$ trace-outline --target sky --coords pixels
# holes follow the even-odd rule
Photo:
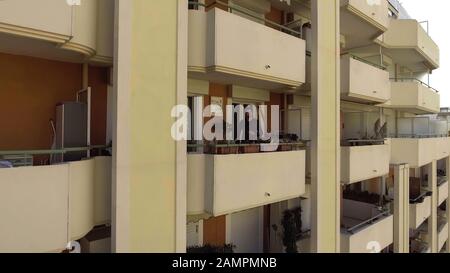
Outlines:
[[[419,21],[429,21],[429,33],[432,38],[438,45],[440,49],[440,68],[434,71],[430,77],[430,85],[439,91],[441,96],[441,107],[450,107],[450,18],[449,13],[450,7],[450,1],[446,0],[399,0],[408,12],[411,17]],[[426,24],[423,24],[423,25],[426,30]]]

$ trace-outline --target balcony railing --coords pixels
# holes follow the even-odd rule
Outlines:
[[[357,144],[363,144],[363,146],[345,146],[341,147],[341,183],[348,184],[356,183],[374,178],[383,176],[389,173],[390,146],[383,140],[375,141],[377,140],[367,140],[363,142],[358,141]]]
[[[438,138],[445,138],[449,136],[449,127],[447,121],[438,119],[432,119],[429,117],[425,117],[417,116],[419,117],[405,118],[401,118],[397,119],[397,133],[391,135],[390,137],[395,138],[410,138],[415,139]]]
[[[346,228],[346,230],[345,231],[350,234],[354,234],[368,226],[372,225],[373,224],[381,219],[386,218],[384,217],[390,216],[390,212],[388,211],[383,211],[385,212],[381,212],[377,215],[369,219],[350,227]]]
[[[387,68],[382,65],[372,62],[363,58],[357,56],[353,54],[348,54],[350,57],[354,59],[369,65],[379,69],[382,70],[387,70]],[[344,55],[346,55],[345,53]],[[343,56],[342,54],[341,56]]]
[[[43,156],[47,155],[51,157],[58,156],[62,156],[66,154],[71,153],[86,152],[86,156],[88,159],[92,155],[101,155],[104,150],[111,148],[110,146],[100,145],[94,145],[87,147],[79,147],[59,149],[37,150],[10,150],[0,151],[0,161],[3,162],[2,167],[10,167],[33,166],[34,163],[33,160],[35,156]],[[45,164],[38,164],[41,165],[48,165],[52,164],[52,163],[50,158]],[[11,164],[6,164],[9,162]]]
[[[449,156],[450,154],[450,138],[446,137],[438,138],[434,138],[430,137],[426,138],[420,137],[422,138],[393,138],[390,140],[391,150],[391,164],[409,164],[411,168],[415,168],[424,166],[430,163],[434,160],[439,160]]]
[[[391,78],[389,79],[393,82],[415,82],[419,83],[424,86],[433,91],[437,93],[439,93],[440,92],[436,89],[432,87],[428,84],[416,78]]]
[[[385,67],[371,62],[351,54],[345,54],[341,56],[341,93],[342,99],[357,102],[382,103],[387,102],[391,97],[391,90],[389,78],[389,72],[387,72]]]
[[[417,20],[411,19],[395,19],[390,21],[390,27],[385,33],[376,40],[380,44],[385,47],[384,51],[394,60],[394,62],[405,67],[415,72],[424,72],[438,68],[440,61],[440,54],[438,46],[430,37]]]
[[[372,250],[367,249],[369,243],[374,241],[379,242],[381,248],[380,250],[384,249],[393,243],[394,236],[393,231],[393,216],[386,208],[380,208],[374,205],[362,202],[344,199],[343,224],[341,231],[341,252],[352,253],[365,253]]]
[[[259,142],[251,143],[227,142],[227,141],[216,143],[218,142],[202,142],[197,143],[190,143],[187,145],[188,149],[188,153],[220,154],[240,154],[270,152],[282,152],[289,151],[304,150],[307,146],[307,142],[302,141],[290,142],[280,142],[279,144],[263,143]]]
[[[302,150],[295,150],[283,152],[259,152],[252,150],[248,153],[231,153],[227,150],[224,154],[213,151],[209,154],[198,153],[188,155],[187,192],[188,199],[187,208],[189,216],[206,215],[219,216],[300,197],[305,194],[305,170],[306,152]],[[223,146],[228,149],[228,146]]]
[[[224,10],[216,7],[205,11],[189,10],[189,37],[188,67],[189,77],[202,80],[216,81],[220,76],[223,84],[238,85],[253,88],[269,90],[287,90],[299,87],[305,83],[306,71],[305,67],[306,59],[305,53],[306,49],[306,42],[301,38],[301,33],[284,26],[277,24],[265,19],[263,15],[254,17],[247,11],[243,9],[236,13],[229,13],[236,9],[233,5]]]
[[[85,236],[96,226],[110,224],[111,216],[110,206],[111,186],[111,157],[105,156],[100,156],[89,159],[46,166],[26,166],[18,168],[6,168],[0,169],[0,215],[1,219],[0,230],[0,252],[59,252],[65,249],[68,242],[81,239]],[[56,151],[26,151],[26,154],[44,154],[52,153]],[[9,151],[2,154],[16,153],[21,151]],[[65,152],[59,149],[58,153]]]

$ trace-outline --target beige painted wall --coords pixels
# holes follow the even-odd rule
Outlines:
[[[188,155],[188,214],[199,214],[208,213],[215,216],[223,215],[299,197],[305,193],[305,151],[295,151],[291,152],[283,152],[233,155]]]
[[[400,109],[404,109],[410,112],[419,114],[428,113],[438,113],[440,110],[440,95],[434,91],[421,84],[418,82],[391,82],[391,100],[387,103],[387,107],[391,108]]]
[[[341,147],[341,182],[348,184],[355,183],[386,175],[389,173],[390,147],[389,145],[375,145],[371,146],[347,147]]]
[[[100,58],[99,62],[100,61],[107,61],[112,63],[112,57],[114,53],[114,4],[114,0],[98,0],[97,30],[96,43],[96,56],[93,58]]]
[[[389,4],[387,0],[381,0],[379,4],[375,4],[369,5],[368,1],[354,0],[341,0],[340,2],[341,6],[348,5],[357,12],[363,14],[365,19],[366,18],[378,24],[384,28],[388,28],[389,24],[388,9]]]
[[[372,242],[376,242],[380,243],[381,250],[392,244],[394,240],[394,216],[390,215],[382,218],[354,232],[354,234],[342,233],[341,236],[341,251],[344,253],[370,253],[371,249],[369,243]],[[343,200],[343,216],[349,218],[353,221],[357,220],[364,221],[376,216],[379,213],[374,205],[348,200]]]
[[[417,229],[419,228],[421,224],[423,224],[425,220],[429,218],[431,214],[431,197],[426,197],[422,203],[414,204],[410,204],[409,207],[409,227],[412,229]]]
[[[394,217],[392,215],[376,222],[362,230],[352,235],[348,234],[342,234],[341,239],[342,253],[370,253],[371,249],[367,249],[370,242],[379,242],[382,249],[386,248],[392,244],[394,239],[393,229],[394,223]]]
[[[389,30],[383,34],[381,39],[386,47],[396,49],[394,48],[412,49],[416,50],[420,54],[435,68],[439,67],[440,61],[440,55],[439,48],[435,42],[430,37],[416,19],[403,19],[401,20],[391,20],[390,23]]]
[[[65,1],[53,0],[43,0],[39,1],[29,0],[7,0],[3,1],[0,1],[0,31],[18,31],[24,34],[28,32],[29,35],[33,35],[31,30],[39,30],[44,32],[48,32],[48,34],[43,34],[49,39],[67,39],[71,34],[72,7],[69,6]],[[17,26],[20,29],[15,29],[11,26]],[[25,28],[21,31],[20,28]]]
[[[389,72],[380,69],[357,60],[348,55],[341,57],[341,92],[342,98],[349,100],[353,100],[365,102],[385,102],[391,98],[391,87],[389,77]]]
[[[91,62],[110,65],[112,62],[113,47],[114,5],[114,0],[96,0],[82,1],[82,4],[78,6],[71,6],[67,4],[65,0],[44,0],[40,1],[24,0],[8,0],[0,2],[0,32],[35,38],[56,43],[62,48],[78,52],[82,54],[78,61],[84,61],[92,58]]]
[[[443,146],[438,144],[444,141],[448,141],[448,138],[434,138],[420,139],[400,138],[398,139],[391,139],[391,159],[390,164],[409,164],[413,168],[421,167],[426,165],[430,163],[434,160],[441,159],[442,153],[443,152],[449,153],[448,149],[442,149]],[[448,144],[444,146],[449,147]]]
[[[225,73],[290,85],[297,86],[305,82],[305,54],[298,54],[305,51],[306,45],[304,40],[295,37],[231,13],[218,9],[213,9],[206,13],[202,11],[189,11],[189,64],[190,71],[219,71]]]
[[[94,226],[109,223],[110,217],[108,210],[109,204],[103,201],[110,195],[109,186],[110,182],[109,177],[111,159],[106,157],[98,157],[93,159],[77,162],[59,165],[39,167],[25,167],[9,169],[0,169],[0,183],[2,187],[0,194],[0,214],[2,218],[0,225],[0,252],[55,252],[64,250],[69,241],[80,239],[88,233]]]

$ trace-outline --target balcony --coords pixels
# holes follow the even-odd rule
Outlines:
[[[449,227],[448,223],[446,219],[442,219],[439,221],[438,232],[438,251],[439,251],[443,248],[449,237]]]
[[[448,138],[394,138],[390,140],[391,144],[391,164],[409,164],[411,168],[416,168],[424,166],[430,163],[435,160],[448,156],[449,149],[443,149],[443,147],[449,147],[447,146],[440,146],[438,145],[444,141],[448,141]]]
[[[345,184],[350,184],[359,182],[386,175],[389,173],[390,146],[386,144],[384,145],[354,146],[355,147],[341,147],[341,182]]]
[[[207,12],[194,10],[189,10],[189,41],[188,68],[190,77],[227,84],[234,84],[249,87],[275,90],[296,88],[305,83],[305,62],[306,46],[304,40],[274,29],[265,25],[219,9],[215,8]]]
[[[111,215],[110,209],[111,183],[111,159],[107,157],[97,157],[87,160],[57,165],[45,166],[35,166],[0,169],[0,215],[2,219],[0,226],[0,252],[60,252],[66,248],[68,242],[80,239],[86,235],[96,226],[110,223]]]
[[[437,45],[425,31],[418,21],[411,19],[403,19],[399,20],[390,20],[389,30],[376,40],[385,48],[385,53],[392,58],[394,62],[407,68],[413,72],[418,72],[436,69],[439,67],[440,63],[439,49]]]
[[[215,216],[219,216],[296,198],[305,194],[305,151],[300,150],[296,151],[250,153],[238,154],[188,154],[188,202],[187,209],[190,216],[205,214]]]
[[[341,34],[345,36],[346,42],[345,48],[351,49],[352,48],[364,46],[372,43],[374,39],[386,31],[389,26],[388,7],[388,0],[381,0],[379,4],[373,4],[368,1],[354,0],[340,0],[341,10]]]
[[[448,199],[449,189],[449,184],[447,180],[446,180],[439,183],[438,188],[438,206],[439,206],[445,201]]]
[[[416,79],[399,79],[396,81],[391,82],[391,100],[382,106],[382,107],[397,109],[416,114],[440,113],[440,96],[438,92],[426,84]]]
[[[409,225],[411,229],[418,229],[425,221],[427,219],[431,216],[431,197],[429,196],[425,196],[427,197],[424,197],[422,202],[420,202],[414,203],[409,205],[410,216],[410,223]]]
[[[389,72],[381,68],[356,57],[348,55],[341,56],[341,95],[342,99],[350,101],[367,103],[383,103],[387,101],[391,98],[391,92],[389,76]]]
[[[393,216],[386,212],[381,212],[373,205],[365,203],[344,199],[343,204],[344,208],[342,221],[343,227],[341,230],[341,253],[369,253],[373,250],[370,244],[372,242],[378,242],[380,247],[380,251],[386,248],[392,244],[394,240],[394,221]]]
[[[0,2],[0,51],[18,55],[28,55],[38,57],[44,56],[49,59],[74,62],[85,62],[87,58],[91,63],[106,65],[112,65],[114,22],[114,1],[96,0],[86,1],[81,6],[69,5],[65,1],[53,0],[29,1],[25,0],[7,0]]]

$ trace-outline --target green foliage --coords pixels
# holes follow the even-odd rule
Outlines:
[[[302,230],[302,222],[301,217],[302,213],[302,209],[300,207],[290,210],[286,210],[283,214],[282,224],[283,228],[283,244],[285,248],[286,253],[298,253],[297,242],[301,238]]]

